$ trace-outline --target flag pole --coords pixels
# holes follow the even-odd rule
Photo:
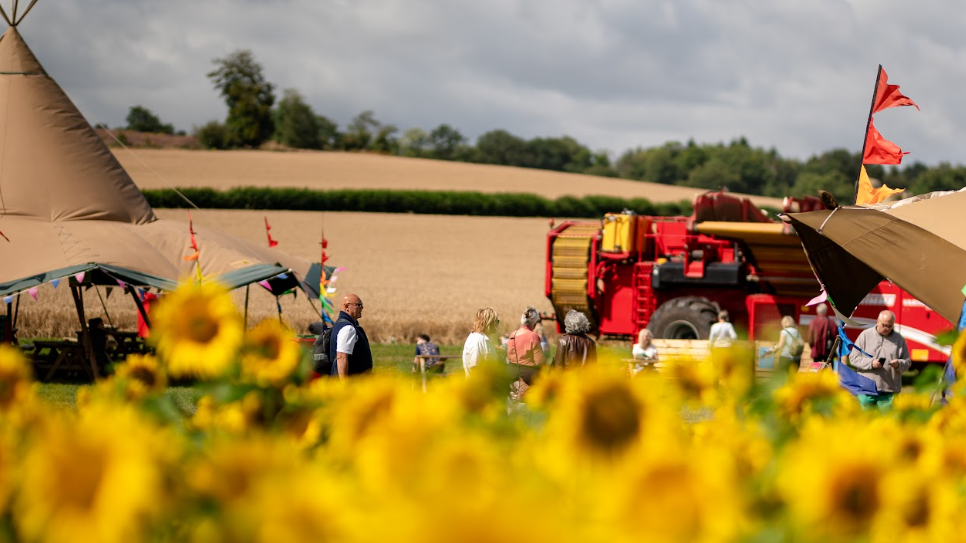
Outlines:
[[[862,149],[860,155],[860,170],[855,182],[853,200],[853,204],[857,204],[857,199],[859,187],[859,180],[861,177],[861,171],[864,166],[863,161],[867,143],[869,130],[872,121],[879,83],[882,71],[882,67],[880,63],[878,66],[876,79],[870,107],[870,111],[867,119],[867,123],[863,139]]]

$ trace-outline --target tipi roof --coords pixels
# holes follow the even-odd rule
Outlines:
[[[0,234],[0,296],[71,274],[75,270],[103,266],[107,270],[139,277],[144,285],[167,289],[173,282],[191,275],[195,262],[183,259],[195,251],[189,247],[189,224],[157,218],[140,190],[57,83],[49,76],[17,31],[16,12],[11,20],[0,7],[0,13],[11,25],[0,39]],[[225,233],[195,227],[202,274],[233,287],[262,280],[293,270],[300,281],[310,266],[309,262],[274,249],[257,246]]]

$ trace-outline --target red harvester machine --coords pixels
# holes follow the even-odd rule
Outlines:
[[[804,305],[820,291],[797,235],[790,227],[765,215],[749,201],[723,192],[709,192],[696,197],[691,217],[655,217],[638,215],[630,211],[605,215],[601,222],[566,221],[548,232],[545,293],[554,306],[559,330],[565,314],[572,308],[586,314],[602,336],[633,337],[646,326],[657,339],[706,339],[720,309],[727,309],[736,328],[749,340],[777,341],[781,315],[791,315],[800,326],[806,326],[814,316],[814,308]],[[914,363],[945,362],[949,351],[935,343],[936,336],[953,325],[891,282],[883,281],[860,305],[851,319],[866,324],[874,323],[881,309],[891,309],[897,316],[897,330],[906,338]],[[793,199],[786,199],[784,213],[820,209],[818,198]],[[856,337],[859,330],[852,330],[849,336]]]

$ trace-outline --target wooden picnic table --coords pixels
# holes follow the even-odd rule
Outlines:
[[[83,372],[93,381],[92,371],[87,359],[83,343],[69,338],[57,340],[35,340],[30,354],[33,361],[33,365],[39,376],[42,372],[46,372],[42,380],[50,380],[57,371],[68,372]]]

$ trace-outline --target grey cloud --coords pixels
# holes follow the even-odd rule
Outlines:
[[[140,103],[185,130],[225,114],[225,108],[205,76],[213,60],[241,47],[251,49],[277,88],[297,88],[318,111],[343,125],[361,111],[371,109],[382,122],[430,129],[445,121],[471,138],[500,127],[523,137],[571,135],[594,149],[609,149],[614,155],[633,147],[659,145],[667,140],[715,142],[746,136],[753,145],[776,148],[783,155],[803,158],[838,146],[859,150],[877,65],[883,63],[892,80],[924,108],[883,111],[875,121],[885,137],[914,152],[906,160],[965,162],[959,140],[966,116],[958,95],[966,80],[961,64],[966,45],[960,37],[966,11],[954,0],[915,5],[897,1],[791,0],[781,2],[692,0],[490,0],[345,0],[208,0],[204,1],[90,0],[83,2],[41,0],[20,28],[40,60],[91,120],[121,125],[129,107]]]

